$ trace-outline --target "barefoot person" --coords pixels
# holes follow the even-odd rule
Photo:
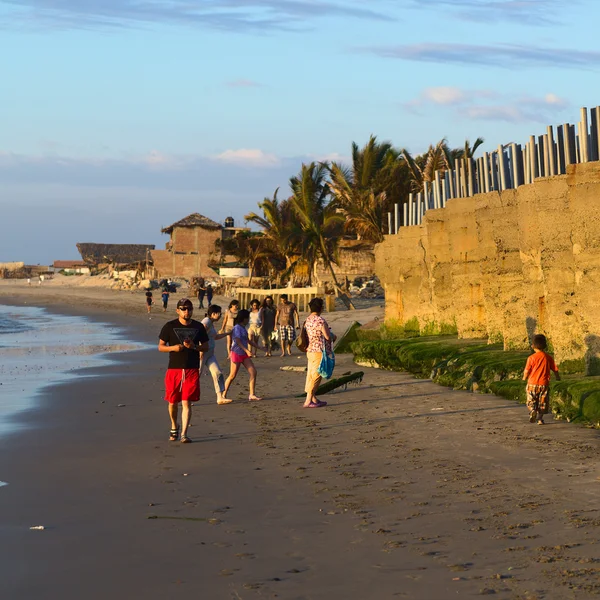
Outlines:
[[[225,313],[220,332],[218,333],[231,333],[234,327],[237,316],[240,308],[238,300],[234,299],[230,303],[226,312]],[[227,348],[228,358],[231,351],[232,339],[231,337],[227,337]]]
[[[147,313],[149,314],[151,313],[151,309],[153,302],[153,295],[149,287],[145,293],[147,309]]]
[[[266,351],[265,356],[270,357],[272,356],[272,346],[273,342],[272,335],[275,328],[275,318],[277,310],[276,310],[272,296],[266,296],[262,304],[262,317],[261,336],[262,336]]]
[[[231,368],[229,376],[225,384],[225,388],[224,395],[227,396],[230,387],[237,375],[242,364],[245,367],[249,374],[250,379],[249,384],[249,401],[257,401],[263,399],[255,395],[255,389],[257,372],[251,358],[252,352],[250,347],[259,346],[249,340],[246,328],[249,322],[249,311],[245,310],[240,310],[236,319],[236,324],[233,329],[232,336],[232,343],[230,356],[231,362]]]
[[[215,354],[215,341],[231,335],[228,333],[216,333],[215,324],[221,318],[222,310],[220,306],[216,305],[210,305],[207,310],[206,317],[201,321],[205,328],[209,338],[208,351],[201,353],[200,376],[205,366],[209,371],[213,379],[217,400],[217,404],[227,404],[232,402],[224,396],[225,384],[224,378]]]
[[[308,303],[311,311],[305,322],[304,327],[307,333],[309,342],[307,352],[308,367],[305,387],[306,397],[303,408],[318,408],[326,406],[327,402],[319,400],[316,396],[316,391],[321,383],[322,378],[318,371],[323,355],[323,349],[330,350],[332,341],[336,341],[336,337],[331,331],[326,321],[321,315],[324,305],[322,298],[314,298]]]
[[[535,353],[528,358],[523,375],[523,380],[527,381],[526,387],[527,407],[529,410],[529,421],[532,423],[536,421],[540,425],[544,424],[543,416],[549,412],[549,385],[551,372],[554,372],[557,380],[560,381],[560,376],[556,365],[552,357],[545,352],[547,345],[547,341],[544,335],[538,334],[533,337],[532,348]]]
[[[168,307],[168,303],[170,294],[168,289],[166,286],[163,290],[161,295],[163,304],[163,312],[166,312]]]
[[[178,318],[167,322],[160,331],[158,351],[169,353],[169,363],[165,378],[165,399],[169,404],[169,415],[171,422],[170,441],[176,441],[179,435],[178,414],[178,404],[182,403],[181,430],[180,442],[187,443],[193,441],[186,435],[191,417],[191,403],[199,400],[200,396],[199,379],[200,353],[209,350],[209,338],[203,325],[199,322],[192,319],[193,307],[192,303],[188,298],[178,300],[177,309]]]
[[[277,308],[276,319],[276,323],[279,329],[279,341],[281,345],[281,356],[291,355],[291,348],[296,336],[295,332],[299,327],[299,317],[296,305],[288,300],[288,294],[281,294],[281,301]]]
[[[259,339],[260,339],[262,323],[262,310],[258,299],[253,299],[250,304],[249,319],[249,326],[248,330],[249,340],[253,343],[252,357],[256,357]]]

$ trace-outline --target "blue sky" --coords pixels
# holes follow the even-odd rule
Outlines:
[[[193,211],[220,221],[231,214],[239,221],[278,186],[287,194],[287,180],[308,160],[347,157],[352,140],[362,145],[371,133],[417,153],[444,137],[458,147],[468,138],[485,137],[485,150],[544,131],[546,125],[578,121],[579,107],[600,105],[598,25],[600,5],[593,0],[345,0],[0,0],[0,113],[3,118],[0,139],[0,214],[4,225],[0,245],[0,260],[24,260],[33,264],[77,257],[76,242],[154,243],[161,247],[168,240],[159,230]]]

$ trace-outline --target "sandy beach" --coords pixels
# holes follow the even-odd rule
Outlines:
[[[246,403],[247,377],[242,373],[232,389],[233,405],[217,406],[210,377],[202,377],[202,402],[195,408],[190,445],[168,442],[168,419],[162,392],[166,357],[152,348],[115,355],[112,364],[92,370],[95,376],[46,388],[35,408],[18,416],[23,427],[0,439],[4,487],[0,487],[0,527],[4,550],[0,571],[2,598],[25,600],[194,597],[225,599],[281,598],[287,600],[387,599],[438,600],[487,596],[509,600],[584,599],[600,596],[600,500],[599,431],[550,420],[545,427],[528,424],[525,407],[491,396],[452,391],[406,374],[366,369],[362,385],[324,397],[331,404],[320,410],[301,410],[304,374],[278,370],[284,364],[304,365],[305,357],[257,359],[260,403]],[[47,285],[29,288],[22,282],[0,281],[0,303],[41,306],[65,314],[76,314],[122,327],[132,341],[155,343],[162,324],[175,313],[156,309],[148,320],[143,294],[92,288]],[[384,314],[380,306],[366,310],[325,315],[338,335],[355,319],[365,323]],[[358,369],[347,355],[338,357],[337,374]]]

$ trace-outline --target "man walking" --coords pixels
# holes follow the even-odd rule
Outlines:
[[[169,415],[171,422],[170,441],[177,441],[180,432],[178,422],[178,405],[182,405],[180,442],[189,444],[192,440],[187,436],[192,411],[191,403],[199,401],[200,396],[199,377],[200,353],[208,350],[209,338],[204,326],[199,322],[192,319],[193,307],[191,300],[185,298],[178,300],[177,307],[178,318],[167,322],[160,331],[158,351],[169,353],[169,363],[165,378],[165,399],[169,404]]]
[[[200,278],[198,284],[198,288],[197,295],[199,302],[199,308],[204,308],[204,298],[207,290],[206,290],[204,278]],[[209,304],[210,306],[210,302],[209,300]]]
[[[291,351],[292,343],[296,337],[295,328],[299,330],[299,317],[297,307],[293,302],[289,302],[287,294],[281,294],[280,298],[281,300],[278,306],[275,321],[278,327],[281,347],[281,357],[284,357],[287,350],[287,355],[291,355]]]

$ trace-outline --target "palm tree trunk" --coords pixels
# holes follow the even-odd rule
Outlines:
[[[250,271],[249,278],[248,287],[251,287],[252,280],[254,275],[254,263],[251,263],[250,267]]]
[[[328,267],[332,276],[334,282],[334,286],[336,291],[336,295],[341,298],[347,309],[351,310],[355,310],[355,307],[352,302],[350,298],[342,289],[336,277],[332,264],[328,260]]]
[[[323,260],[330,272],[334,283],[334,287],[337,295],[342,300],[348,310],[356,310],[350,298],[342,289],[338,281],[334,271],[333,266],[330,260],[329,260],[323,239],[321,237],[321,249],[323,256]]]

